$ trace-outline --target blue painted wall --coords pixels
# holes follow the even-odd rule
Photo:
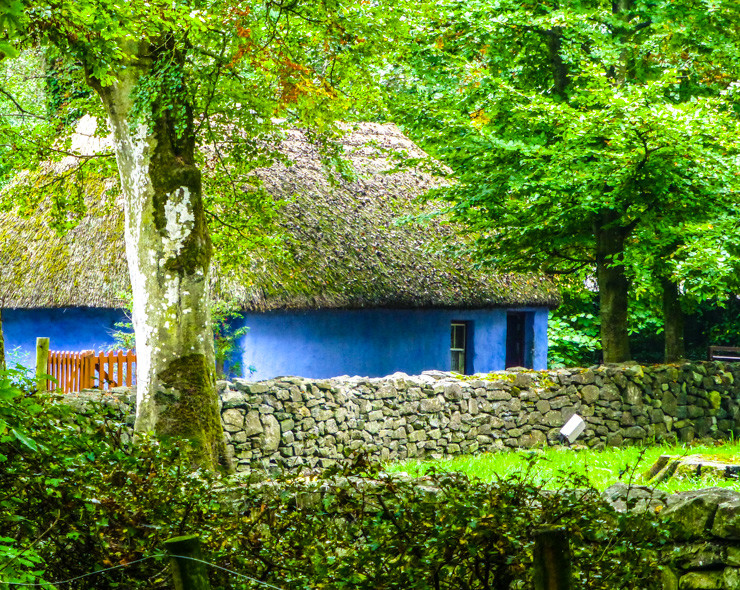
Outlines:
[[[115,342],[112,333],[115,329],[116,322],[128,321],[123,310],[95,308],[62,308],[58,309],[2,309],[2,316],[6,352],[9,364],[17,362],[31,369],[35,366],[36,337],[49,337],[51,350],[72,351],[92,350],[97,351],[110,349]]]
[[[249,366],[256,368],[253,378],[265,379],[283,375],[295,375],[312,378],[325,378],[341,375],[384,376],[398,371],[413,374],[432,369],[449,370],[451,362],[450,349],[450,323],[454,321],[468,322],[469,350],[467,373],[505,369],[506,322],[507,309],[479,310],[375,310],[358,310],[278,311],[265,313],[246,313],[241,324],[251,329],[240,341],[241,354],[236,371],[242,375]],[[536,369],[545,369],[547,361],[547,308],[524,308],[516,310],[528,312],[526,344],[529,364]]]
[[[283,375],[296,375],[312,378],[324,378],[342,375],[384,376],[399,371],[413,375],[429,369],[450,370],[450,324],[454,321],[468,322],[468,348],[467,373],[504,369],[506,353],[506,309],[482,310],[326,310],[295,312],[246,313],[240,324],[251,328],[240,340],[240,352],[232,365],[238,374],[249,374],[248,367],[255,366],[254,379],[265,379]],[[34,368],[36,337],[49,337],[52,350],[108,350],[115,343],[112,335],[116,322],[127,321],[123,310],[92,308],[69,308],[40,310],[3,310],[3,328],[9,360]],[[516,310],[528,312],[526,333],[527,361],[535,369],[545,369],[547,361],[547,308],[525,308]]]

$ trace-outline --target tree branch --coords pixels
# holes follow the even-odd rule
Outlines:
[[[30,112],[23,108],[15,98],[9,92],[2,88],[0,88],[0,94],[8,98],[23,116],[34,118],[45,121],[48,120],[44,117]]]

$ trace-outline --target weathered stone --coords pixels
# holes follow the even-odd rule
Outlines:
[[[243,428],[244,420],[244,415],[240,410],[234,409],[227,409],[222,414],[222,420],[225,430],[229,432],[235,432],[239,431]]]
[[[606,444],[609,447],[622,447],[624,443],[622,434],[619,432],[614,432],[607,435]]]
[[[629,404],[640,406],[643,405],[643,394],[639,387],[634,383],[631,382],[627,384],[625,392],[625,401]]]
[[[220,398],[223,405],[223,409],[235,408],[244,406],[247,402],[247,396],[243,393],[227,389],[220,393]]]
[[[660,512],[660,516],[667,521],[674,538],[678,540],[689,540],[701,538],[708,533],[719,505],[723,502],[737,498],[731,490],[720,488],[711,488],[706,490],[679,493],[669,498],[669,506]]]
[[[611,504],[614,509],[620,512],[624,512],[628,510],[635,510],[639,512],[649,511],[653,512],[657,509],[663,508],[669,495],[664,492],[647,486],[629,485],[619,482],[610,486],[602,493],[602,497]]]
[[[591,404],[595,403],[599,398],[600,393],[599,388],[594,385],[587,385],[581,389],[581,393],[582,399],[584,403]]]
[[[726,548],[721,545],[714,545],[703,542],[692,544],[675,546],[670,555],[671,562],[682,570],[706,569],[713,568],[720,568],[724,566],[726,559]]]
[[[674,570],[667,566],[661,566],[661,576],[662,590],[678,590],[679,579]]]
[[[519,446],[525,448],[530,448],[538,446],[543,446],[547,444],[547,437],[542,431],[538,430],[533,430],[528,433],[522,435],[519,439]]]
[[[726,563],[728,566],[732,566],[736,567],[740,566],[740,545],[731,544],[726,547]]]
[[[558,411],[552,410],[543,415],[543,423],[549,426],[562,426],[563,422],[561,413]]]
[[[579,374],[573,375],[572,379],[574,383],[579,383],[585,385],[589,384],[594,383],[595,379],[595,375],[593,370],[589,369]]]
[[[519,388],[529,388],[533,384],[534,380],[531,374],[523,373],[520,372],[516,374],[514,381],[514,385]]]
[[[247,436],[254,436],[258,434],[262,434],[263,430],[259,412],[255,410],[251,410],[253,411],[248,412],[244,420],[244,431]]]
[[[535,406],[538,411],[539,412],[543,414],[547,412],[551,409],[550,402],[545,400],[540,400],[536,402]]]
[[[711,531],[714,536],[726,539],[740,540],[740,496],[739,498],[718,504]]]
[[[444,397],[450,400],[458,400],[462,399],[463,394],[461,385],[458,383],[453,383],[451,384],[445,384],[443,388],[443,393]],[[437,409],[433,411],[438,411]]]
[[[261,419],[263,428],[262,442],[261,447],[263,451],[268,452],[276,451],[280,445],[281,435],[280,426],[276,418],[272,414],[262,415]]]
[[[646,431],[643,427],[639,426],[632,426],[623,430],[623,437],[631,439],[643,439],[646,435]]]
[[[244,383],[244,390],[252,394],[261,394],[266,393],[270,391],[270,387],[266,383]]]
[[[571,405],[571,401],[568,396],[557,396],[549,401],[552,410],[556,410],[561,409],[567,406]]]
[[[723,572],[723,590],[740,590],[740,569],[731,567],[726,567]]]
[[[682,576],[679,580],[679,590],[724,590],[723,570],[715,571],[690,572]]]
[[[438,398],[433,398],[429,399],[421,399],[420,412],[426,413],[439,412],[443,410],[443,406]]]
[[[621,397],[617,388],[614,384],[607,383],[600,390],[599,395],[599,399],[608,402],[616,401],[620,401]]]
[[[329,419],[326,423],[325,429],[326,428],[327,433],[332,435],[338,433],[339,429],[335,420],[333,419]]]
[[[677,417],[677,400],[675,395],[670,391],[665,391],[662,396],[661,403],[661,408],[664,412],[666,414],[670,416]]]
[[[636,424],[634,416],[630,413],[624,411],[621,416],[620,422],[621,426],[626,427],[634,426]]]

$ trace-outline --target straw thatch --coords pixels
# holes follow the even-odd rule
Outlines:
[[[287,258],[278,263],[255,252],[234,271],[216,274],[215,293],[253,311],[286,308],[436,307],[471,308],[534,305],[555,306],[559,300],[556,290],[548,280],[534,275],[497,274],[475,270],[470,262],[443,253],[440,248],[451,229],[438,220],[422,225],[397,223],[398,216],[421,211],[414,199],[440,181],[421,168],[393,170],[391,154],[401,154],[414,159],[426,156],[393,125],[362,123],[350,128],[342,141],[357,178],[333,182],[322,165],[317,148],[298,130],[288,131],[279,148],[294,164],[279,163],[255,172],[268,192],[285,202],[280,211],[280,224],[286,233]],[[26,220],[13,213],[0,214],[0,307],[39,308],[75,306],[118,307],[129,287],[124,251],[121,207],[110,202],[104,181],[97,191],[87,191],[88,213],[77,226],[62,237],[49,227],[49,212],[41,211]]]

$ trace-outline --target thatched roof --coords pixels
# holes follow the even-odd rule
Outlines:
[[[558,294],[551,282],[537,275],[501,274],[475,270],[470,262],[441,252],[440,246],[452,230],[439,219],[423,225],[397,223],[398,216],[421,211],[415,198],[440,182],[437,177],[419,167],[395,170],[392,153],[420,159],[427,156],[394,126],[365,123],[352,126],[341,142],[357,176],[354,180],[331,179],[324,168],[317,149],[300,130],[288,131],[279,148],[294,164],[279,163],[256,172],[266,190],[285,203],[280,211],[280,224],[285,231],[289,263],[276,263],[256,252],[237,269],[228,273],[216,273],[216,295],[237,302],[246,309],[259,310],[290,308],[432,307],[469,308],[534,305],[557,306]],[[37,308],[74,306],[119,307],[124,293],[130,290],[124,252],[122,211],[106,193],[106,184],[118,182],[113,178],[85,196],[89,212],[74,229],[62,236],[49,226],[49,214],[45,210],[25,219],[12,212],[0,215],[0,307]]]

